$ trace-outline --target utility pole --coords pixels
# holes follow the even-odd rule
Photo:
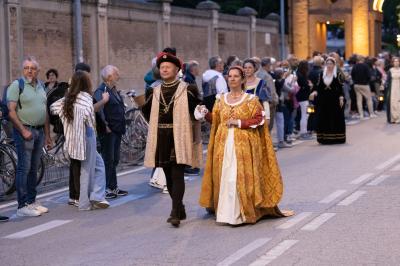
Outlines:
[[[285,0],[280,0],[280,21],[281,39],[281,60],[284,60],[286,56],[285,37],[285,6],[284,4]]]
[[[73,3],[74,29],[75,59],[75,64],[82,62],[83,62],[83,56],[82,25],[81,2],[80,0],[79,0],[74,0]]]

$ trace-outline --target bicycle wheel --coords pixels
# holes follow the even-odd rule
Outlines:
[[[8,195],[14,192],[16,187],[15,185],[16,165],[16,161],[11,153],[6,149],[2,146],[0,146],[0,196],[7,195]]]
[[[43,158],[43,154],[42,157],[41,156],[40,161],[37,173],[37,177],[36,186],[38,186],[41,182],[44,176],[45,170],[46,165]]]

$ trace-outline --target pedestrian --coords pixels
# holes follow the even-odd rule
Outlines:
[[[213,111],[207,117],[212,124],[208,153],[205,171],[203,178],[199,204],[210,212],[215,211],[217,222],[233,225],[245,223],[255,223],[265,215],[279,217],[292,215],[292,212],[281,212],[277,206],[281,198],[283,190],[283,184],[268,128],[265,124],[265,118],[263,114],[263,108],[258,98],[254,94],[246,93],[244,86],[246,75],[242,67],[232,67],[228,73],[228,81],[231,92],[218,95]],[[201,106],[196,109],[195,117],[199,119],[206,114],[205,107]]]
[[[387,90],[386,94],[387,114],[387,119],[388,123],[400,123],[400,62],[398,57],[394,57],[392,60],[392,64],[393,66],[389,69],[387,77]]]
[[[224,64],[220,56],[214,56],[209,59],[209,66],[211,68],[207,70],[203,73],[202,80],[203,103],[207,106],[207,109],[212,110],[215,100],[215,96],[218,94],[227,92],[228,88],[225,80],[222,73],[224,69]]]
[[[324,71],[320,75],[319,81],[314,91],[310,96],[312,100],[316,99],[316,121],[317,141],[321,144],[341,144],[346,142],[345,122],[344,113],[344,102],[343,85],[345,78],[342,72],[337,69],[336,60],[332,57],[328,57],[325,63]]]
[[[367,105],[370,119],[371,118],[377,117],[376,116],[373,111],[373,106],[370,85],[369,85],[371,78],[371,74],[370,69],[366,63],[364,57],[360,56],[357,59],[357,64],[353,66],[351,73],[352,79],[354,83],[354,89],[356,93],[357,103],[358,112],[361,120],[369,119],[364,116],[363,105],[363,97],[367,101]]]
[[[269,130],[271,131],[273,127],[275,118],[275,114],[277,110],[279,102],[279,98],[275,84],[276,77],[274,73],[274,69],[272,68],[273,64],[272,58],[268,57],[264,57],[261,61],[260,64],[261,66],[257,72],[256,76],[261,79],[265,81],[267,87],[270,91],[271,95],[270,110],[270,117],[271,117],[269,125]]]
[[[192,121],[193,112],[196,106],[200,101],[196,86],[190,85],[178,78],[178,74],[182,64],[179,58],[171,54],[162,52],[158,55],[157,63],[163,83],[153,89],[149,89],[146,94],[146,102],[142,109],[143,113],[149,122],[149,130],[147,139],[145,159],[144,163],[146,167],[162,167],[167,180],[168,191],[172,199],[172,209],[169,217],[167,221],[177,228],[182,220],[186,219],[186,215],[185,208],[183,204],[183,198],[185,190],[184,171],[185,166],[199,167],[201,163],[202,150],[201,135],[197,132],[193,132]]]
[[[309,64],[307,60],[300,61],[296,72],[297,76],[297,82],[299,86],[299,90],[296,94],[296,98],[299,104],[300,114],[300,135],[299,139],[304,140],[308,140],[312,138],[311,134],[309,134],[307,129],[308,117],[307,108],[309,104],[308,100],[310,95],[313,84],[308,78],[309,72],[309,68],[308,70]]]
[[[57,70],[52,68],[47,71],[46,74],[47,81],[45,84],[46,96],[47,100],[46,105],[47,114],[49,118],[49,122],[52,127],[52,131],[57,135],[56,139],[63,135],[63,127],[59,116],[55,116],[51,115],[50,110],[50,105],[64,96],[69,86],[68,82],[58,82],[58,75],[59,75]]]
[[[21,90],[18,80],[14,81],[7,90],[7,100],[10,119],[13,125],[13,136],[17,152],[17,159],[16,186],[18,201],[18,205],[17,216],[39,216],[44,213],[48,213],[48,208],[41,205],[36,199],[37,192],[36,187],[37,174],[44,145],[50,148],[51,144],[48,119],[46,115],[46,95],[45,90],[42,84],[38,79],[40,68],[39,63],[32,57],[27,57],[23,62],[23,86]]]
[[[200,70],[198,61],[192,60],[185,64],[185,68],[183,80],[189,84],[194,85],[197,89],[196,77],[200,75]],[[200,171],[200,168],[186,167],[185,168],[185,175],[199,175]],[[193,121],[193,127],[197,127],[194,132],[201,132],[201,122],[199,121]]]
[[[247,59],[243,61],[243,68],[246,76],[245,91],[247,93],[252,94],[258,97],[264,108],[266,120],[269,126],[271,120],[270,103],[272,99],[270,88],[267,87],[267,83],[262,79],[258,78],[256,75],[257,69],[258,71],[256,62],[252,59]]]
[[[122,137],[126,131],[125,108],[123,98],[117,88],[118,81],[120,76],[118,68],[112,65],[106,65],[101,71],[101,76],[103,81],[96,90],[93,97],[97,103],[102,100],[104,91],[110,95],[108,102],[97,111],[98,116],[104,125],[103,129],[98,129],[97,131],[101,146],[101,154],[105,164],[106,180],[106,199],[116,198],[118,196],[126,196],[128,192],[119,188],[117,178],[117,168],[120,158],[120,150]]]
[[[69,197],[68,204],[72,206],[79,207],[80,189],[80,185],[81,165],[81,161],[70,157],[69,178]],[[74,70],[75,72],[80,71],[86,71],[84,72],[90,73],[91,69],[89,65],[83,62],[81,62],[77,64],[76,65]],[[71,80],[68,82],[71,83]]]
[[[105,199],[105,187],[106,185],[104,163],[96,148],[95,117],[95,110],[107,103],[109,99],[109,92],[104,92],[101,100],[97,102],[97,108],[94,107],[92,93],[92,87],[89,75],[86,71],[77,70],[72,77],[70,87],[66,95],[61,99],[52,104],[50,108],[53,114],[59,115],[64,127],[65,139],[64,146],[70,158],[80,162],[80,177],[79,210],[103,209],[109,207],[109,203]]]

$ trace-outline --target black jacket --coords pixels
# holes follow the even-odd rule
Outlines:
[[[367,64],[363,63],[357,63],[357,64],[353,66],[351,74],[352,78],[354,84],[361,85],[369,85],[369,83],[371,79],[371,75],[370,68]]]
[[[94,94],[94,98],[96,102],[102,99],[103,92],[107,91],[110,95],[109,100],[96,114],[97,130],[99,134],[105,134],[105,126],[107,125],[113,133],[120,134],[124,134],[126,130],[125,107],[122,96],[117,92],[115,92],[111,89],[106,86],[103,82],[96,90]]]
[[[298,73],[297,74],[297,81],[300,88],[296,95],[296,97],[297,101],[301,102],[303,101],[307,101],[311,92],[311,88],[309,85],[307,76],[303,76],[302,74]]]

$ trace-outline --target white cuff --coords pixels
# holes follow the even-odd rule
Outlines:
[[[265,114],[265,119],[270,120],[270,109],[269,104],[266,100],[264,103],[263,101],[263,105]]]
[[[205,113],[200,113],[202,112],[198,111],[198,106],[200,105],[196,106],[195,110],[194,111],[194,116],[196,120],[200,120],[204,119],[205,115]]]
[[[241,128],[241,120],[239,119],[237,120],[238,124],[238,128]]]

